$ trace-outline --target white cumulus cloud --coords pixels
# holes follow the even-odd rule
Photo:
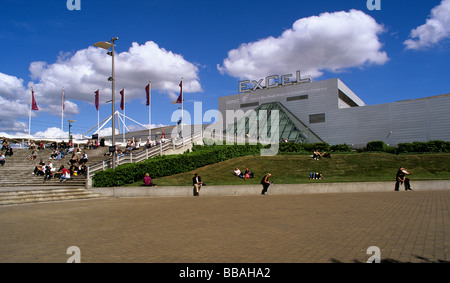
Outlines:
[[[27,82],[22,78],[0,73],[0,104],[3,109],[0,113],[0,126],[3,131],[25,131],[24,124],[17,121],[28,117],[31,93],[30,88],[33,87],[35,98],[39,108],[39,113],[46,113],[61,117],[62,91],[64,87],[65,101],[64,117],[74,116],[80,113],[80,109],[77,103],[82,101],[94,104],[94,91],[99,90],[101,104],[111,99],[111,83],[108,79],[112,72],[112,61],[106,50],[92,46],[78,51],[73,54],[61,52],[54,63],[39,61],[31,62],[29,69],[31,81]],[[197,65],[188,61],[181,55],[165,49],[150,41],[143,44],[134,43],[126,52],[116,52],[115,63],[116,101],[120,98],[120,90],[125,87],[127,101],[138,98],[145,100],[145,87],[150,80],[152,84],[152,91],[156,90],[160,93],[168,95],[174,100],[180,92],[179,83],[183,77],[183,92],[201,92],[202,88],[198,74],[199,70]],[[33,117],[38,114],[32,111]]]
[[[278,37],[270,37],[254,42],[242,44],[239,48],[229,51],[228,56],[224,61],[222,66],[217,66],[220,71],[241,79],[255,79],[274,74],[295,73],[296,69],[302,71],[303,76],[320,77],[325,70],[337,72],[346,68],[363,66],[369,64],[383,64],[389,60],[386,52],[381,51],[382,45],[379,40],[378,35],[384,31],[383,26],[379,24],[370,16],[358,10],[351,10],[347,12],[324,13],[317,16],[299,19],[294,23],[292,28],[285,31]]]
[[[411,31],[410,38],[404,42],[406,49],[415,49],[415,50],[431,46],[446,38],[450,38],[450,0],[443,0],[440,5],[437,6],[432,9],[431,14],[424,24]]]
[[[155,42],[149,41],[142,45],[135,43],[126,52],[116,52],[115,61],[115,74],[116,96],[120,97],[119,92],[122,88],[126,88],[127,100],[145,96],[145,87],[151,80],[152,89],[175,96],[175,92],[179,92],[179,85],[181,78],[184,78],[183,88],[184,92],[198,92],[202,91],[198,76],[198,67],[181,56],[158,46]],[[100,104],[110,99],[110,95],[101,95],[111,93],[111,83],[107,80],[112,74],[112,64],[111,57],[106,54],[106,50],[94,47],[77,51],[73,56],[66,54],[61,54],[57,62],[52,64],[48,64],[44,62],[33,62],[30,66],[31,77],[39,81],[34,86],[37,95],[56,97],[55,104],[60,100],[62,87],[64,87],[66,98],[79,100],[93,103],[94,93],[98,88],[100,92]]]

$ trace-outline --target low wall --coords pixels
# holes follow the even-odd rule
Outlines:
[[[395,182],[378,182],[356,183],[318,183],[309,184],[274,184],[269,187],[268,194],[273,195],[307,194],[328,193],[382,192],[393,192],[394,188]],[[146,187],[123,187],[101,188],[91,188],[94,192],[113,197],[187,197],[193,195],[193,186],[176,186]],[[227,196],[250,195],[259,195],[262,189],[262,185],[244,185],[234,186],[203,186],[200,192],[200,196]],[[441,181],[415,181],[411,183],[413,191],[420,191],[443,190],[450,189],[450,180],[443,180]],[[399,190],[404,190],[402,185]]]

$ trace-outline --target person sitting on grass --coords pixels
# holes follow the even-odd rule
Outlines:
[[[144,182],[144,186],[157,187],[156,185],[152,183],[151,176],[150,178],[149,173],[145,173],[145,176],[143,180]]]
[[[331,159],[331,157],[330,153],[324,152],[320,155],[322,156],[320,157],[327,158]]]
[[[235,175],[243,179],[244,179],[244,176],[243,171],[242,173],[238,167],[236,167],[234,171],[234,175]]]
[[[254,177],[254,173],[249,170],[249,168],[246,168],[246,171],[244,173],[244,178],[247,179],[252,178]]]
[[[309,179],[323,179],[323,175],[321,173],[317,172],[310,172],[309,175]]]
[[[316,149],[313,153],[313,156],[312,156],[314,160],[319,160],[320,156],[320,152]]]

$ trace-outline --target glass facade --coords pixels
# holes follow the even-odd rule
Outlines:
[[[263,104],[252,110],[246,112],[244,116],[239,119],[225,130],[227,134],[233,134],[237,137],[249,137],[252,139],[268,138],[273,140],[271,134],[278,131],[279,135],[279,141],[282,142],[309,143],[318,143],[323,142],[321,139],[279,102],[275,102],[271,103]],[[277,114],[278,112],[278,123],[272,124],[272,116]],[[276,116],[273,117],[276,122]]]

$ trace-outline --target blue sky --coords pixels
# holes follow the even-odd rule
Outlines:
[[[315,1],[291,0],[281,1],[153,0],[148,1],[126,0],[79,0],[82,10],[68,10],[66,0],[29,1],[21,0],[0,0],[0,134],[28,133],[29,100],[32,86],[40,110],[32,113],[31,134],[50,137],[67,136],[69,119],[75,120],[71,133],[83,134],[97,123],[97,112],[94,105],[94,91],[100,90],[100,121],[111,115],[111,104],[105,104],[111,97],[111,84],[106,80],[111,74],[111,59],[105,51],[92,46],[97,41],[107,41],[116,36],[116,109],[119,109],[120,89],[126,88],[126,115],[142,124],[148,124],[148,109],[145,105],[145,85],[152,80],[152,115],[151,122],[154,126],[175,124],[171,119],[177,105],[171,104],[179,93],[179,81],[184,77],[185,110],[194,115],[193,102],[202,102],[202,112],[218,108],[218,97],[237,94],[239,80],[261,78],[271,75],[291,74],[298,70],[315,81],[338,77],[365,102],[370,105],[450,93],[448,74],[448,64],[450,57],[450,0],[400,0],[394,1],[380,0],[382,10],[368,10],[367,0]],[[65,92],[64,130],[61,131],[61,94],[64,86]],[[135,123],[130,129],[139,129]]]

